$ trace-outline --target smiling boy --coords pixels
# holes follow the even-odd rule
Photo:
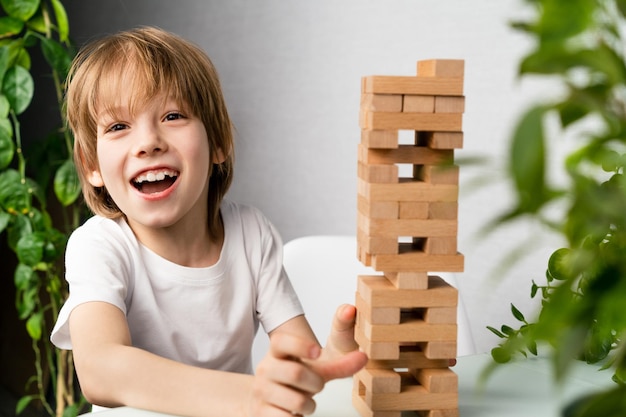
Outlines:
[[[287,416],[312,413],[315,407],[313,397],[328,380],[352,375],[368,361],[354,343],[354,306],[339,307],[327,346],[322,350],[303,315],[303,311],[282,266],[282,242],[274,227],[258,210],[223,199],[233,177],[233,139],[232,128],[215,69],[206,55],[197,47],[175,35],[155,28],[141,28],[110,36],[87,45],[78,53],[69,75],[66,96],[68,121],[75,137],[74,157],[84,196],[95,215],[73,233],[66,249],[66,277],[71,290],[51,336],[58,347],[73,350],[82,392],[91,403],[109,407],[125,405],[179,415],[200,416]],[[270,350],[252,376],[251,346],[259,324],[270,335]]]

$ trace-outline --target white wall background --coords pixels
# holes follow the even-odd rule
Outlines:
[[[466,304],[478,350],[489,350],[497,341],[484,327],[512,321],[508,305],[511,301],[531,316],[530,279],[542,280],[547,256],[559,242],[530,224],[509,226],[483,238],[479,230],[509,206],[510,196],[502,168],[506,157],[509,135],[519,113],[532,101],[546,93],[546,84],[516,79],[517,64],[529,46],[529,39],[509,28],[509,22],[525,15],[523,0],[320,0],[316,1],[294,0],[190,0],[180,1],[142,0],[115,0],[99,1],[67,0],[72,35],[78,43],[103,34],[140,25],[155,25],[175,32],[201,45],[208,52],[218,69],[234,123],[237,127],[236,178],[229,198],[259,206],[276,225],[286,240],[310,234],[355,234],[356,220],[356,148],[360,138],[358,119],[361,77],[365,75],[414,75],[417,59],[450,58],[466,60],[465,80],[466,112],[464,118],[465,147],[456,153],[458,159],[477,156],[489,158],[489,162],[478,166],[462,166],[459,229],[459,247],[466,257],[466,270],[456,278]],[[531,252],[509,267],[505,274],[496,273],[511,249],[522,245]],[[488,185],[475,188],[476,178],[490,178]]]

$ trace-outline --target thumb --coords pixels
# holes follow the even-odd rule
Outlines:
[[[341,353],[351,352],[359,348],[354,338],[354,330],[356,318],[356,309],[353,305],[345,304],[338,308],[334,317],[329,338],[327,342],[327,346]]]
[[[331,380],[348,377],[353,375],[367,364],[368,359],[365,353],[358,351],[353,351],[337,358],[330,360],[316,360],[309,363],[310,367],[327,382]]]

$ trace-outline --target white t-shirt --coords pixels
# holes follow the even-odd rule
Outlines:
[[[256,209],[224,200],[220,209],[225,229],[225,237],[219,261],[215,265],[204,268],[184,267],[162,258],[138,242],[128,224],[122,219],[112,220],[97,216],[91,218],[71,235],[66,252],[66,278],[69,284],[70,294],[60,313],[51,337],[53,344],[63,349],[72,349],[68,321],[71,311],[79,304],[92,301],[103,301],[118,307],[126,315],[133,345],[164,357],[199,367],[243,373],[252,373],[251,348],[259,323],[269,332],[288,320],[304,312],[282,265],[282,241],[272,224]]]

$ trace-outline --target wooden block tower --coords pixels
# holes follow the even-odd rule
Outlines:
[[[463,146],[462,132],[464,60],[429,60],[417,62],[417,76],[369,76],[363,78],[360,120],[361,138],[358,153],[358,259],[383,275],[358,276],[356,303],[358,311],[355,339],[370,359],[366,367],[354,377],[353,404],[363,417],[400,417],[403,411],[413,411],[422,417],[458,417],[458,376],[449,368],[450,360],[456,357],[458,290],[430,272],[462,272],[465,258],[457,251],[459,169],[454,163],[454,150]],[[401,143],[399,131],[411,131],[410,144]],[[403,163],[408,169],[409,177],[400,177]]]

